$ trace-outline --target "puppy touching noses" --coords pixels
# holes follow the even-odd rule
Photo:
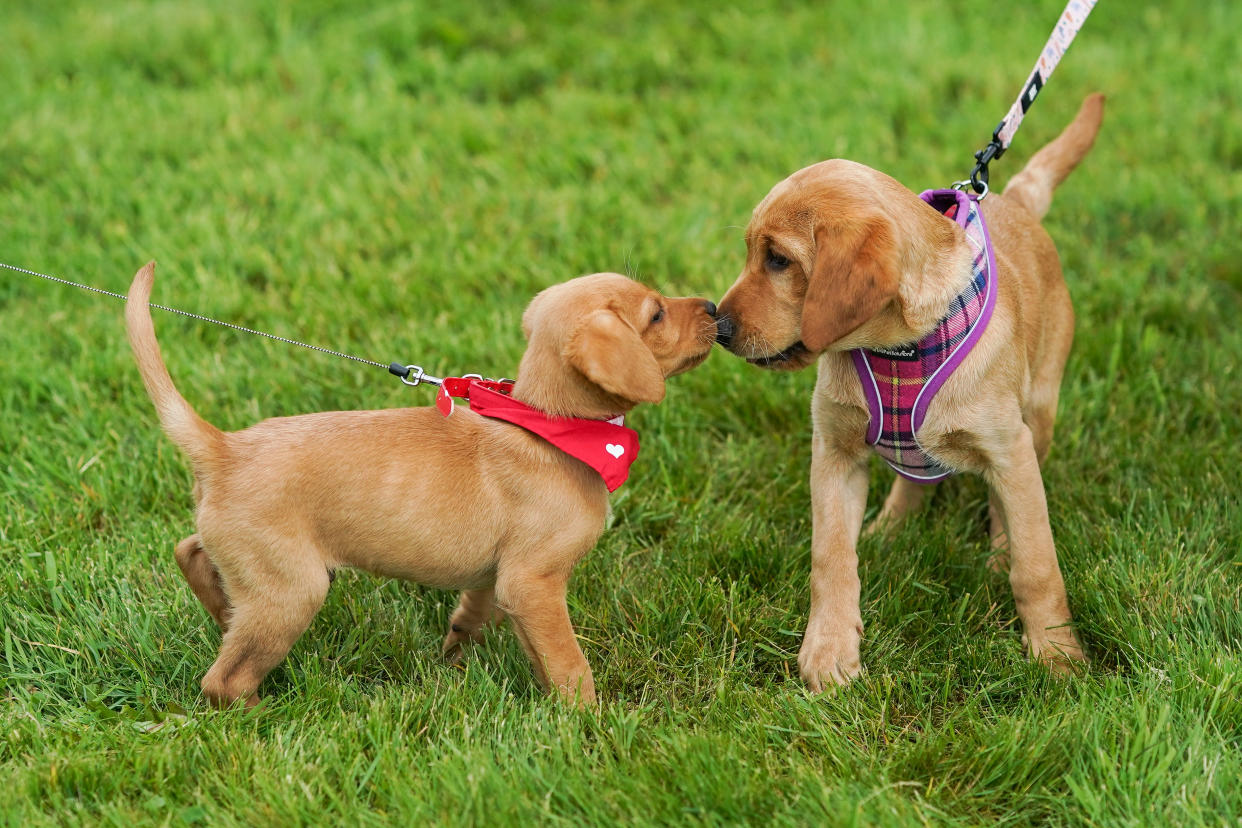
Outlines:
[[[735,331],[734,323],[730,317],[721,315],[717,318],[716,323],[717,327],[716,342],[726,349],[731,349]]]
[[[620,274],[602,273],[579,277],[544,290],[533,299],[522,318],[530,342],[519,368],[516,395],[528,395],[530,404],[553,415],[605,418],[628,412],[637,403],[663,400],[665,379],[698,366],[709,354],[716,335],[716,324],[708,309],[715,305],[700,299],[666,297]],[[538,374],[539,384],[528,386],[524,378]]]
[[[811,609],[798,661],[803,680],[814,690],[852,680],[862,669],[860,647],[863,631],[857,546],[868,494],[868,460],[872,450],[900,474],[868,532],[879,538],[922,505],[928,485],[959,471],[979,474],[987,480],[994,561],[1008,561],[1010,582],[1028,654],[1060,672],[1086,660],[1075,633],[1052,534],[1041,470],[1051,443],[1061,380],[1073,338],[1074,313],[1054,243],[1040,224],[1056,188],[1089,152],[1103,118],[1104,97],[1091,94],[1059,137],[1038,151],[1002,192],[993,191],[985,201],[955,190],[930,190],[918,196],[891,177],[856,162],[835,158],[801,169],[774,186],[755,208],[746,230],[746,264],[718,306],[717,342],[755,366],[792,371],[819,363],[811,410],[813,431],[810,484],[812,517]]]
[[[333,571],[344,566],[462,592],[441,651],[451,661],[501,618],[508,616],[542,686],[582,705],[595,702],[593,674],[577,642],[566,605],[567,585],[574,565],[597,542],[609,510],[608,492],[622,483],[639,449],[637,435],[616,420],[639,403],[662,400],[666,378],[693,368],[709,355],[716,333],[713,304],[700,299],[670,298],[618,274],[593,274],[551,287],[533,299],[522,318],[528,344],[509,397],[500,383],[461,382],[470,401],[443,414],[434,407],[317,413],[269,419],[240,432],[224,433],[200,417],[174,386],[160,354],[149,310],[155,268],[152,262],[135,274],[126,309],[127,327],[138,366],[164,429],[189,457],[195,476],[197,532],[178,544],[175,559],[198,599],[225,633],[217,659],[201,682],[205,697],[216,705],[256,704],[258,686],[306,630],[327,594]]]

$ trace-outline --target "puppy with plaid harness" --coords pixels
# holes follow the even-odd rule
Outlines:
[[[1051,442],[1061,377],[1073,337],[1073,312],[1054,244],[1039,223],[1051,202],[1052,192],[1088,152],[1102,122],[1103,96],[1092,94],[1060,137],[1039,151],[1003,192],[981,199],[945,189],[916,195],[888,176],[854,161],[829,160],[804,169],[777,184],[755,209],[746,232],[748,261],[719,305],[718,342],[760,367],[794,371],[817,362],[818,378],[813,396],[811,609],[799,659],[800,672],[811,689],[847,682],[861,671],[862,622],[856,546],[866,506],[869,452],[877,451],[899,474],[872,528],[889,527],[920,506],[928,486],[955,471],[977,472],[988,481],[995,564],[1007,565],[1029,655],[1061,672],[1086,659],[1074,629],[1051,531],[1040,468]]]

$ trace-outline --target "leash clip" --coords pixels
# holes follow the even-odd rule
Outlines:
[[[416,365],[405,365],[399,362],[393,362],[388,366],[388,371],[399,378],[404,385],[415,387],[425,383],[443,387],[447,378],[440,378],[427,374],[422,366]],[[512,384],[513,380],[506,378],[495,380],[488,379],[477,373],[469,373],[456,378],[463,380],[474,380],[502,384],[507,383]]]
[[[956,182],[952,186],[956,189],[964,189],[968,184],[978,195],[981,201],[989,191],[989,163],[1001,157],[1005,150],[995,132],[992,139],[985,147],[974,154],[976,164],[967,180]],[[1003,126],[1003,121],[997,131]]]
[[[390,373],[398,377],[402,383],[412,387],[425,383],[436,385],[441,385],[442,379],[427,374],[421,366],[415,365],[404,365],[398,362],[393,362],[388,369]]]

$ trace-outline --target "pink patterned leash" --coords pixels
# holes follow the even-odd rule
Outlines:
[[[1020,94],[996,128],[989,143],[975,154],[976,164],[968,181],[955,182],[954,187],[962,190],[969,184],[982,199],[988,190],[988,164],[1002,155],[1009,147],[1026,113],[1060,61],[1098,0],[1069,0]]]

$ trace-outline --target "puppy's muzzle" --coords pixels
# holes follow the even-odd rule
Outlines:
[[[798,341],[789,347],[775,354],[764,357],[748,358],[748,362],[761,367],[769,367],[778,366],[793,360],[800,360],[808,355],[809,351],[802,342]]]

